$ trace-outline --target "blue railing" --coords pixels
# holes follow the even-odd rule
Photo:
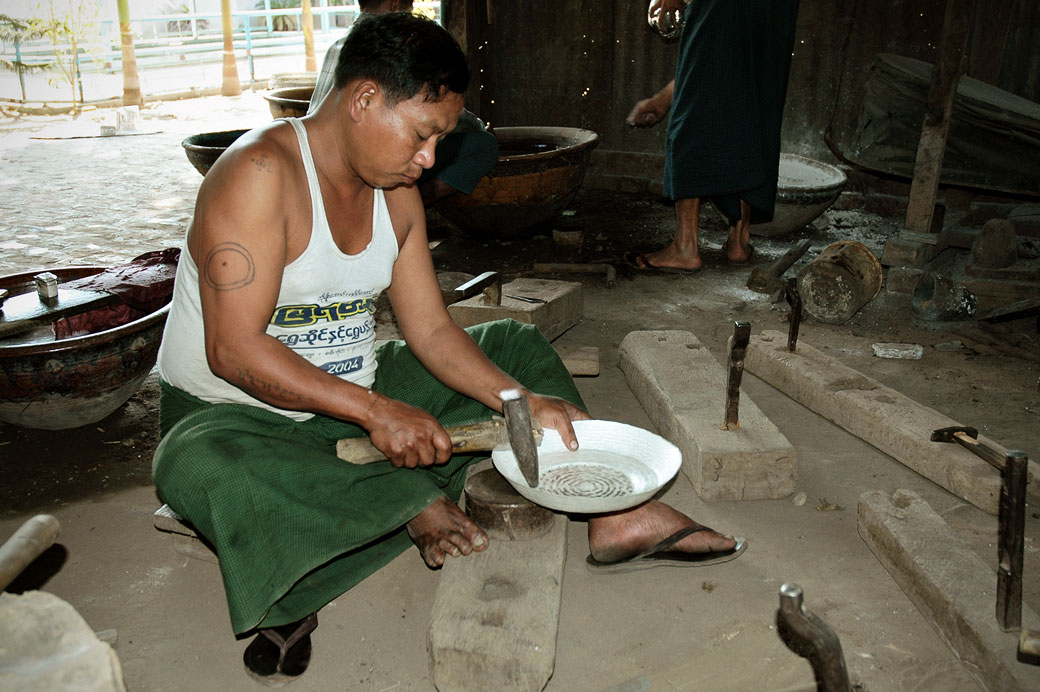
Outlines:
[[[210,63],[222,61],[222,43],[221,14],[217,12],[140,17],[131,20],[136,58],[139,72],[184,64],[188,60]],[[255,81],[254,57],[303,54],[302,8],[270,8],[270,0],[265,0],[266,9],[232,11],[233,41],[237,56],[244,52],[250,82]],[[105,20],[101,22],[99,41],[79,47],[76,59],[77,72],[112,74],[122,71],[122,56],[118,21]],[[351,26],[359,11],[357,4],[328,5],[329,0],[314,0],[312,7],[315,37],[328,43]],[[23,61],[28,65],[54,62],[54,47],[43,39],[28,43],[0,43],[0,53],[5,59]],[[416,10],[440,20],[440,0],[417,0]],[[67,57],[71,47],[59,47],[59,52]],[[5,94],[3,100],[16,101],[22,100]],[[320,65],[322,57],[320,53],[316,58]]]

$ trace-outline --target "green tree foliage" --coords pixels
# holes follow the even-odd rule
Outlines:
[[[0,14],[0,41],[13,44],[17,46],[43,37],[44,33],[41,21],[35,18],[25,19],[14,18],[4,14]],[[54,63],[27,63],[18,59],[10,60],[0,58],[0,67],[6,70],[15,72],[19,77],[22,93],[22,101],[26,99],[23,77],[27,74],[49,70],[54,68]]]
[[[51,83],[66,83],[71,87],[74,113],[78,111],[78,105],[83,99],[79,76],[78,61],[81,51],[88,54],[96,53],[98,48],[100,6],[98,0],[48,0],[37,5],[36,18],[44,36],[50,41],[55,60],[54,66],[58,76],[50,79]]]

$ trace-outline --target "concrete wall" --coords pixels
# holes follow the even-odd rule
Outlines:
[[[665,132],[663,125],[643,131],[629,128],[623,120],[637,99],[650,95],[671,78],[677,49],[655,34],[645,23],[647,0],[443,0],[445,23],[470,54],[475,77],[467,105],[493,125],[546,125],[580,127],[597,131],[601,137],[586,184],[617,189],[658,189]],[[888,52],[933,62],[941,36],[946,0],[801,0],[783,133],[783,150],[833,162],[839,161],[828,146],[828,138],[839,151],[856,126],[871,62],[878,53]],[[968,74],[1032,100],[1040,100],[1040,44],[1030,38],[1040,26],[1040,4],[1032,0],[1004,0],[994,3],[977,0],[968,55]]]

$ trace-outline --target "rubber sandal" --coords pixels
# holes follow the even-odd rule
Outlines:
[[[696,524],[680,530],[653,546],[631,557],[615,561],[598,561],[590,554],[586,560],[588,570],[597,573],[620,573],[662,566],[691,567],[714,565],[734,560],[746,551],[748,544],[747,538],[737,537],[735,546],[732,550],[693,553],[682,551],[670,550],[674,545],[693,533],[712,530],[707,527]]]
[[[245,650],[243,659],[247,674],[262,684],[271,687],[281,687],[298,678],[308,667],[312,650],[310,634],[317,626],[317,614],[313,613],[299,621],[276,627],[259,629],[257,635]]]
[[[635,253],[630,251],[624,254],[623,259],[626,265],[637,272],[646,273],[687,274],[692,274],[698,272],[702,268],[692,269],[686,269],[675,267],[668,267],[653,265],[649,260],[648,253]]]

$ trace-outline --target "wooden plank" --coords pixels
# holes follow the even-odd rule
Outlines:
[[[108,292],[90,291],[59,287],[56,301],[52,304],[44,303],[35,292],[21,294],[7,299],[0,309],[0,340],[32,329],[40,325],[48,324],[56,320],[119,302],[120,298],[116,295]]]
[[[594,346],[575,346],[553,345],[556,351],[572,376],[598,376],[600,371],[599,354],[599,348]]]
[[[747,370],[783,392],[793,399],[891,456],[916,472],[986,512],[997,514],[1001,485],[1000,474],[986,462],[959,445],[929,441],[932,430],[962,424],[892,389],[833,359],[799,339],[795,353],[787,351],[787,334],[768,330],[752,338],[745,360]],[[1028,467],[1033,475],[1026,492],[1031,502],[1040,501],[1040,469],[1032,461]],[[993,448],[1003,457],[1007,449],[980,434],[979,441]]]
[[[727,379],[725,370],[691,333],[683,331],[639,331],[628,333],[619,347],[619,366],[625,372],[626,381],[659,433],[681,449],[683,456],[683,470],[700,497],[706,500],[745,500],[778,499],[790,495],[796,487],[796,452],[786,438],[746,394],[742,394],[739,409],[740,427],[734,430],[720,429],[725,419]]]
[[[919,143],[904,227],[912,231],[927,232],[932,231],[932,219],[957,85],[965,68],[963,58],[970,29],[974,0],[948,0],[940,48],[933,70],[926,113]]]
[[[441,692],[538,692],[545,687],[554,669],[566,547],[567,519],[558,514],[547,534],[526,540],[492,540],[487,550],[460,558],[449,558],[444,565],[433,605],[428,636],[428,652],[434,685]]]
[[[910,490],[897,490],[893,495],[878,490],[864,493],[858,503],[858,530],[864,541],[919,611],[931,622],[955,651],[966,667],[983,680],[987,690],[1023,691],[1040,689],[1040,668],[1019,663],[1015,657],[1018,632],[1002,633],[994,615],[996,574],[946,523],[926,502]],[[1026,622],[1037,622],[1037,614],[1025,604],[1022,615]]]

